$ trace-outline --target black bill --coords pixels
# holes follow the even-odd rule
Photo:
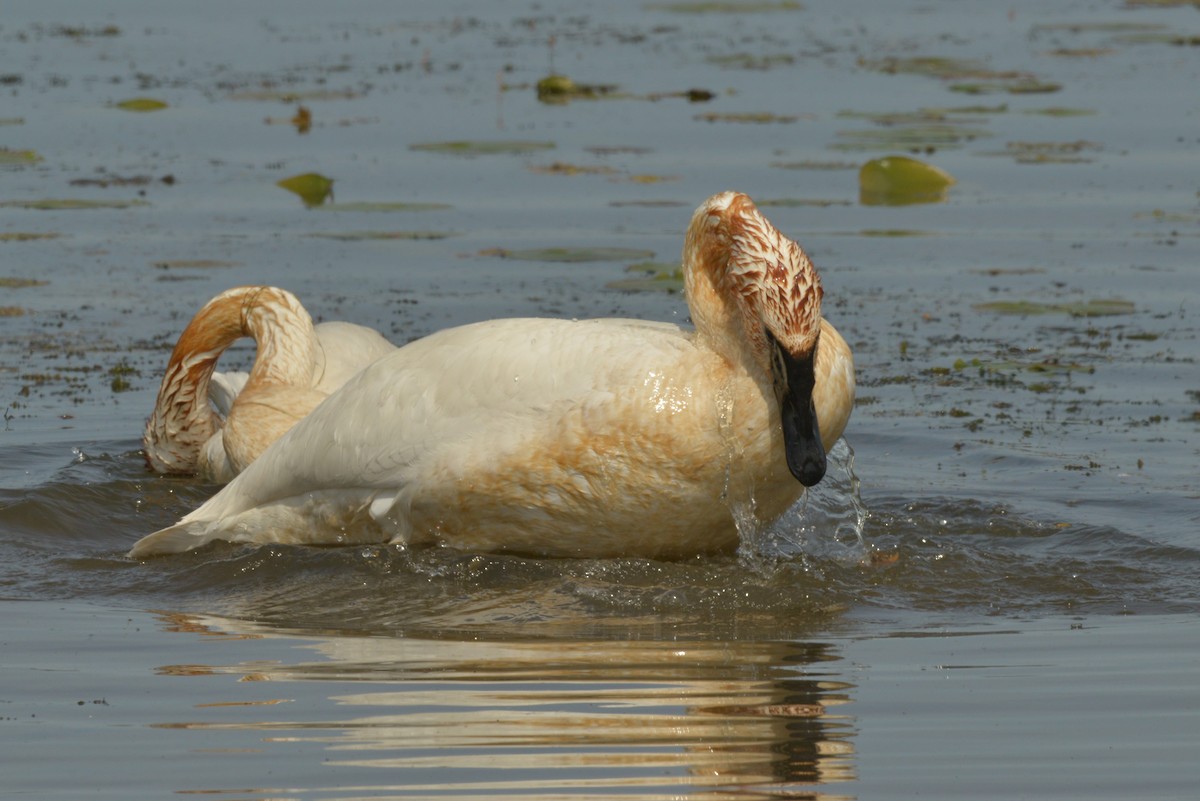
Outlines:
[[[772,370],[774,385],[780,408],[786,458],[789,470],[803,486],[812,487],[821,481],[827,469],[826,451],[822,443],[812,397],[815,384],[814,364],[816,345],[805,356],[795,356],[785,349],[768,330],[767,335],[772,351]]]

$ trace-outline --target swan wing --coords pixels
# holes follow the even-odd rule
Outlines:
[[[365,367],[383,356],[395,351],[396,347],[376,330],[368,327],[341,321],[331,321],[319,324],[315,327],[318,343],[316,363],[314,371],[314,388],[326,394],[334,392]]]
[[[682,353],[696,350],[690,336],[674,325],[630,320],[565,321],[512,318],[444,330],[399,349],[371,364],[278,440],[222,491],[177,524],[138,541],[131,556],[187,550],[215,539],[248,542],[283,541],[341,543],[357,537],[385,541],[408,534],[403,508],[422,492],[423,483],[449,479],[459,466],[478,465],[491,455],[518,451],[533,433],[542,434],[568,411],[603,407],[616,387],[641,386],[655,365],[677,364]]]

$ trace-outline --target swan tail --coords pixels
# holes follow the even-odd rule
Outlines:
[[[209,521],[181,522],[147,535],[136,542],[127,555],[131,558],[140,558],[181,553],[198,548],[209,543],[222,538]]]

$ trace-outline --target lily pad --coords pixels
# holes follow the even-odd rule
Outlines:
[[[1026,316],[1052,314],[1066,314],[1077,317],[1093,317],[1132,314],[1135,310],[1134,303],[1121,299],[1095,299],[1086,301],[1067,303],[1044,303],[1032,301],[996,301],[973,305],[974,310],[1001,314]]]
[[[150,112],[163,110],[168,108],[168,104],[162,101],[150,98],[134,98],[116,103],[115,107],[123,110],[135,112]]]
[[[500,248],[493,248],[480,251],[479,255],[526,261],[570,263],[598,262],[641,261],[652,259],[655,254],[651,251],[616,247],[590,247],[562,248],[550,248],[519,250],[511,250]]]
[[[904,156],[891,156],[869,161],[862,167],[859,174],[860,202],[864,205],[904,205],[943,201],[949,187],[955,183],[955,179],[948,173],[935,166]]]
[[[314,232],[306,235],[313,237],[331,239],[341,241],[396,240],[439,240],[458,235],[454,232],[447,231],[415,230],[383,231],[372,230],[339,232]]]
[[[38,210],[75,210],[98,209],[124,209],[151,205],[145,200],[93,200],[69,198],[63,199],[45,199],[0,201],[0,207],[22,208]]]
[[[457,141],[417,143],[409,146],[411,150],[469,156],[503,154],[513,154],[517,155],[555,149],[556,145],[552,142],[520,140],[461,140]]]
[[[420,212],[453,209],[452,205],[443,203],[427,202],[372,202],[333,203],[325,204],[318,207],[321,211],[346,212],[387,213],[398,212]]]
[[[42,157],[34,150],[12,150],[5,148],[0,148],[0,166],[9,166],[33,164],[42,161]]]
[[[278,186],[299,196],[305,205],[311,207],[319,206],[332,196],[334,180],[317,173],[305,173],[277,181]]]

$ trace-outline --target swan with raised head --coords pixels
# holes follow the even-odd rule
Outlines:
[[[751,510],[761,522],[776,519],[825,474],[826,452],[843,432],[853,405],[854,375],[850,348],[821,314],[822,289],[818,275],[801,247],[778,231],[743,193],[716,194],[697,209],[687,231],[683,253],[685,291],[695,330],[639,320],[504,319],[447,329],[411,343],[367,367],[281,438],[223,490],[175,525],[146,536],[129,553],[134,557],[185,551],[213,541],[331,545],[380,542],[441,544],[461,549],[547,556],[676,558],[735,549],[739,541],[734,510]]]
[[[221,293],[204,305],[181,334],[169,360],[152,413],[145,427],[143,442],[147,463],[156,473],[193,474],[217,483],[228,482],[301,418],[365,366],[396,348],[374,329],[345,322],[329,322],[316,325],[298,299],[287,290],[266,286],[240,286]],[[214,373],[219,357],[241,337],[253,337],[257,350],[251,373]]]

